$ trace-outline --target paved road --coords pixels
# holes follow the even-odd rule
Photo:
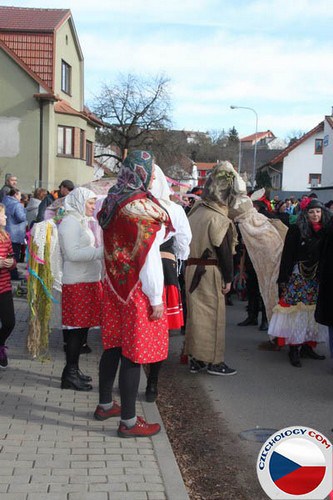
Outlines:
[[[237,370],[238,374],[230,377],[212,376],[205,373],[193,375],[213,402],[216,411],[220,413],[230,429],[232,435],[238,435],[244,431],[257,428],[266,428],[278,430],[288,426],[300,425],[312,427],[323,433],[333,442],[333,378],[332,361],[328,358],[324,361],[302,360],[303,368],[295,368],[290,365],[286,348],[278,352],[260,351],[257,344],[268,339],[266,332],[261,332],[254,326],[240,327],[236,324],[246,318],[245,303],[235,300],[234,306],[227,307],[227,336],[226,363]],[[248,457],[255,476],[255,471],[257,456],[262,445],[260,442],[239,440],[243,454]],[[322,345],[317,349],[319,353],[328,355],[328,348]],[[173,345],[174,350],[180,348]]]

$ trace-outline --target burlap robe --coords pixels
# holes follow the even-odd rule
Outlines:
[[[223,277],[217,265],[207,266],[198,286],[193,292],[189,294],[189,289],[196,269],[196,265],[186,266],[185,276],[187,307],[187,313],[185,343],[185,353],[205,362],[215,364],[224,361],[225,341],[225,299],[222,293]],[[190,247],[190,258],[200,258],[207,248],[211,251],[210,259],[218,259],[214,247],[220,247],[231,223],[227,216],[228,209],[211,202],[202,201],[191,210],[189,220],[193,236]]]
[[[249,198],[236,209],[232,209],[229,214],[234,221],[238,222],[238,226],[252,263],[257,275],[260,291],[265,305],[267,317],[270,320],[273,308],[278,302],[278,288],[277,281],[285,236],[288,228],[280,221],[276,220],[272,220],[259,213],[253,206],[251,201]]]

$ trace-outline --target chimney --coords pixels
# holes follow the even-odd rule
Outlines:
[[[332,105],[331,116],[333,116],[333,107]]]

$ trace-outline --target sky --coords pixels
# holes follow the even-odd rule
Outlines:
[[[88,106],[104,84],[112,85],[120,75],[135,74],[147,78],[162,74],[170,79],[169,87],[172,105],[171,118],[174,129],[209,131],[226,131],[235,126],[241,138],[254,133],[258,115],[258,131],[270,130],[278,137],[285,138],[310,130],[331,113],[333,104],[333,38],[332,34],[333,16],[332,0],[169,0],[164,2],[155,0],[15,0],[0,0],[0,4],[20,7],[67,8],[71,10],[85,60],[85,96]],[[253,109],[230,109],[230,104]]]

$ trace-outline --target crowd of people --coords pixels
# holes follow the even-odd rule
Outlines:
[[[27,229],[33,233],[47,218],[55,215],[50,209],[61,199],[61,216],[56,215],[56,242],[61,256],[61,302],[65,363],[61,378],[61,388],[83,391],[92,390],[92,377],[80,371],[79,359],[90,328],[100,327],[103,350],[99,365],[99,401],[93,416],[99,421],[120,416],[119,437],[146,437],[160,432],[159,424],[147,422],[135,412],[142,364],[147,372],[146,400],[153,403],[158,395],[158,382],[162,362],[167,358],[170,330],[185,332],[184,355],[188,357],[190,372],[222,376],[236,375],[237,371],[225,362],[226,303],[232,304],[230,294],[242,287],[248,300],[248,315],[238,326],[257,325],[260,310],[262,314],[260,330],[269,332],[267,345],[276,350],[287,344],[290,363],[295,367],[301,367],[301,358],[324,359],[315,349],[317,343],[329,342],[333,353],[333,315],[329,300],[333,273],[330,256],[333,240],[332,201],[325,205],[314,196],[310,197],[269,200],[264,190],[248,193],[244,182],[229,162],[221,162],[211,172],[204,187],[188,193],[187,210],[174,200],[165,175],[157,165],[151,151],[134,150],[123,161],[115,184],[101,203],[94,192],[84,187],[77,187],[69,180],[62,181],[57,191],[49,192],[39,187],[29,199],[22,200],[15,175],[7,174],[0,197],[0,368],[6,368],[8,364],[6,341],[16,324],[11,284],[26,236]],[[120,404],[113,399],[113,386],[119,369]]]

